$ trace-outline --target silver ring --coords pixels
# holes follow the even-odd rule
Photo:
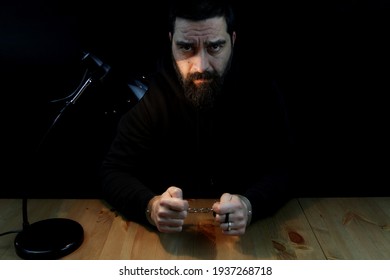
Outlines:
[[[228,231],[232,230],[231,229],[231,222],[229,220],[227,230]]]

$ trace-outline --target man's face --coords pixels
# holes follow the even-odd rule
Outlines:
[[[198,108],[211,107],[215,97],[219,92],[223,83],[223,79],[230,65],[233,52],[233,45],[235,38],[235,34],[233,34],[233,43],[227,30],[226,21],[222,16],[201,21],[192,21],[180,18],[176,19],[173,37],[171,35],[172,45],[172,53],[175,67],[184,88],[186,97]]]

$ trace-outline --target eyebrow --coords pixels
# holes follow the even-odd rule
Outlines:
[[[206,44],[207,46],[212,45],[219,45],[226,44],[226,40],[224,39],[218,39],[220,40],[212,41],[207,41]]]
[[[207,46],[212,45],[218,44],[216,45],[226,44],[226,40],[224,39],[218,39],[220,40],[212,41],[206,41],[206,43],[205,43]],[[177,42],[176,40],[176,45],[180,46],[184,46],[191,45],[195,44],[195,41],[182,41],[178,40]]]

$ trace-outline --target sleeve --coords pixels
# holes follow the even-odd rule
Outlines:
[[[291,174],[291,168],[294,146],[294,134],[290,123],[287,100],[285,95],[278,86],[277,81],[272,81],[271,99],[269,99],[274,106],[270,106],[269,114],[272,118],[267,149],[268,158],[267,159],[267,171],[256,181],[247,188],[244,194],[249,200],[252,206],[252,222],[274,214],[278,210],[293,197]]]
[[[146,164],[146,159],[145,155],[148,151],[150,147],[150,116],[143,98],[136,105],[123,115],[118,124],[116,135],[102,164],[101,169],[102,193],[105,200],[127,219],[144,224],[147,224],[145,212],[148,203],[151,198],[156,195],[153,191],[148,188],[144,184],[136,175],[140,170],[145,168]]]

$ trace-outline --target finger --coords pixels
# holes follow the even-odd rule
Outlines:
[[[187,211],[189,206],[188,201],[184,200],[180,198],[174,198],[168,197],[170,198],[162,198],[160,202],[160,205],[168,210],[170,210],[178,212],[183,211]]]
[[[232,222],[227,222],[229,223],[224,223],[220,226],[222,230],[223,234],[228,235],[243,235],[245,232],[245,227],[240,226],[240,224],[236,224]]]
[[[178,226],[182,226],[187,215],[187,211],[177,211],[171,210],[165,207],[161,207],[158,211],[156,216],[156,220],[157,224],[162,225],[175,227]]]
[[[183,225],[183,220],[177,219],[170,219],[168,220],[161,220],[157,225],[159,231],[162,232],[168,232],[166,233],[174,232],[178,232],[182,231]]]
[[[159,225],[158,230],[161,232],[166,233],[170,233],[181,232],[182,230],[182,226],[173,227],[164,225],[160,226]]]
[[[241,229],[232,229],[228,231],[226,230],[222,230],[222,233],[225,235],[236,236],[240,235],[244,235],[245,233],[245,228]]]
[[[224,214],[216,214],[214,218],[215,221],[221,224],[225,224],[230,221],[231,223],[234,219],[234,213],[228,213]]]
[[[234,230],[234,223],[232,222],[225,222],[227,223],[222,223],[220,224],[220,228],[221,228],[223,232],[228,232]]]
[[[175,227],[182,226],[184,223],[184,219],[178,218],[177,219],[175,218],[160,216],[159,216],[157,220],[157,221],[160,226],[164,226]]]
[[[166,208],[161,208],[161,211],[159,211],[158,216],[162,218],[163,219],[179,219],[184,220],[187,216],[188,212],[185,210],[178,210],[178,211],[170,209],[165,207]]]

